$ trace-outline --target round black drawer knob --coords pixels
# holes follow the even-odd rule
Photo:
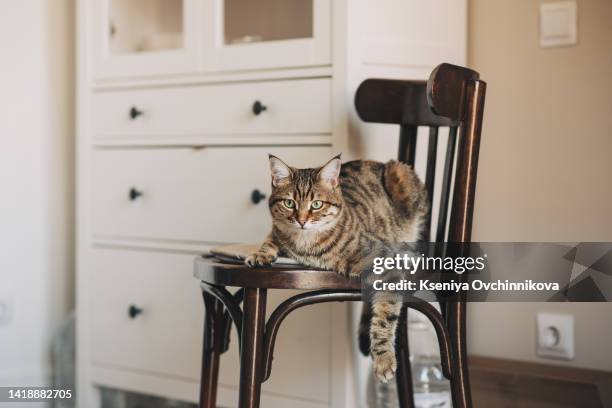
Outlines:
[[[143,309],[140,308],[135,305],[130,305],[129,309],[128,310],[128,314],[131,319],[134,319],[139,315],[143,313]]]
[[[267,110],[267,106],[263,105],[258,99],[257,101],[255,101],[252,107],[252,110],[254,115],[259,115],[263,112]]]
[[[131,119],[134,120],[138,118],[139,116],[143,115],[143,112],[138,109],[137,107],[133,106],[132,106],[129,113]]]
[[[143,193],[135,188],[131,188],[129,192],[129,197],[131,201],[134,201],[144,194]]]
[[[251,196],[251,201],[255,204],[257,204],[266,198],[266,195],[258,190],[259,189],[256,189],[252,191]]]

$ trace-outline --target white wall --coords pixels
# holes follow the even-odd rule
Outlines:
[[[0,385],[36,384],[47,381],[50,367],[50,339],[57,324],[73,306],[73,175],[74,171],[73,148],[73,99],[74,87],[73,54],[73,2],[69,0],[21,0],[3,2],[0,17],[0,44],[2,73],[0,77],[0,264],[0,299],[11,299],[11,322],[0,326]]]

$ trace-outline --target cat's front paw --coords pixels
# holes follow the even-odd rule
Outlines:
[[[255,252],[247,257],[245,260],[245,264],[251,267],[264,266],[268,266],[272,264],[277,258],[275,255],[263,252]]]
[[[395,354],[391,352],[385,352],[380,355],[373,355],[373,367],[375,376],[377,377],[380,382],[386,383],[394,377],[395,372],[397,368],[397,364]]]

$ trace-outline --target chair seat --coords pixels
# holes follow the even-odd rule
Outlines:
[[[283,289],[316,290],[324,289],[347,290],[361,290],[361,279],[350,279],[342,276],[332,271],[312,269],[299,265],[273,265],[269,267],[252,267],[242,264],[223,261],[213,255],[205,255],[196,259],[194,266],[194,275],[197,279],[214,285],[250,288]]]

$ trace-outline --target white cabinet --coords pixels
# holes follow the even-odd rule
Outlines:
[[[96,137],[102,138],[119,137],[145,137],[152,141],[157,137],[170,135],[181,136],[206,135],[303,135],[330,134],[332,129],[331,110],[331,80],[327,78],[206,85],[185,87],[142,89],[122,91],[100,92],[94,96],[93,124]]]
[[[134,370],[141,370],[159,375],[189,378],[197,382],[202,334],[200,327],[204,315],[198,285],[194,285],[191,269],[193,256],[181,254],[165,254],[115,249],[95,249],[92,254],[91,271],[92,307],[90,317],[92,332],[92,361],[95,365]]]
[[[330,65],[331,61],[331,1],[327,0],[101,0],[92,2],[90,21],[96,29],[89,31],[95,76],[99,79],[126,78],[206,72]]]
[[[92,363],[96,382],[105,383],[103,373],[110,371],[144,372],[155,376],[177,378],[195,385],[199,380],[201,359],[203,310],[201,292],[191,273],[194,256],[190,255],[102,248],[93,250],[90,283],[92,291],[90,322],[92,338]],[[286,406],[321,407],[330,404],[331,372],[328,353],[333,340],[329,330],[332,320],[331,305],[325,304],[300,310],[290,316],[284,323],[275,348],[274,373],[263,388],[263,406]],[[236,334],[232,331],[229,351],[222,356],[222,365],[219,376],[220,406],[236,406],[237,400],[234,391],[239,385],[238,370],[238,350]],[[269,313],[288,296],[286,291],[270,291],[268,298]],[[282,372],[291,372],[296,366],[300,366],[300,375],[286,376]],[[122,384],[126,389],[134,389],[134,384]],[[302,351],[296,354],[296,346]]]
[[[192,277],[192,259],[219,243],[261,241],[271,227],[266,201],[252,202],[253,190],[269,195],[270,183],[267,154],[272,152],[298,168],[321,165],[339,152],[345,160],[360,158],[387,160],[395,155],[398,133],[396,128],[365,126],[356,116],[352,105],[356,86],[367,77],[424,79],[438,62],[465,63],[465,0],[387,0],[383,2],[338,0],[78,0],[78,229],[77,348],[78,408],[99,408],[99,387],[107,387],[193,402],[197,401],[202,329],[203,304],[196,279]],[[356,329],[350,326],[346,304],[327,304],[302,309],[289,317],[279,333],[272,376],[263,386],[262,407],[342,408],[364,405],[360,397],[365,385],[354,379],[351,369],[361,363],[351,358]],[[222,358],[218,404],[229,407],[237,405],[238,365],[236,341]],[[268,298],[268,311],[292,294],[285,291],[273,291]],[[130,318],[130,307],[143,311]]]
[[[214,71],[226,71],[252,69],[294,67],[320,65],[327,65],[331,63],[331,18],[332,0],[210,0],[205,2],[209,8],[207,30],[208,45],[205,65],[207,69]]]
[[[86,33],[93,45],[91,51],[95,76],[101,79],[176,74],[195,72],[200,69],[203,44],[199,14],[202,12],[201,0],[97,0],[91,2],[89,21],[93,23],[94,29]]]
[[[199,149],[187,148],[147,149],[101,149],[93,153],[93,182],[96,187],[92,192],[92,231],[95,236],[155,240],[186,241],[203,243],[259,242],[269,231],[271,223],[266,199],[254,204],[251,197],[253,191],[257,190],[269,196],[270,180],[267,158],[268,147],[208,147]],[[332,157],[331,149],[327,147],[274,147],[273,152],[294,165],[310,166],[314,163],[323,163],[326,157]]]

